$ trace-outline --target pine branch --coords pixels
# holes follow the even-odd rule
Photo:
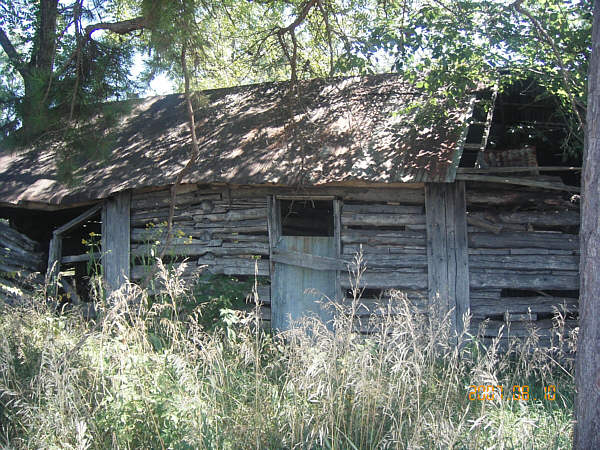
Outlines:
[[[112,32],[120,35],[127,34],[133,31],[141,30],[149,28],[149,23],[148,18],[141,16],[132,19],[116,22],[102,22],[89,25],[85,27],[84,34],[82,39],[81,46],[84,46],[88,41],[92,39],[92,35],[95,31],[104,30]],[[55,78],[59,77],[67,70],[70,65],[77,58],[77,50],[75,50],[61,67],[55,73]]]

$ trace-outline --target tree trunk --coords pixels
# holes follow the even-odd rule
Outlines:
[[[580,272],[581,272],[579,320],[580,324],[576,366],[576,379],[577,395],[575,407],[575,418],[574,449],[600,449],[600,2],[595,3],[592,39],[592,53],[588,75],[588,101],[585,140],[582,200],[582,216],[580,233],[581,249]]]
[[[22,131],[26,141],[33,137],[46,127],[48,102],[47,92],[53,71],[56,48],[56,34],[58,10],[58,0],[41,0],[39,8],[39,23],[36,29],[33,49],[30,60],[20,73],[23,77],[24,87],[24,94],[20,109],[23,126]]]

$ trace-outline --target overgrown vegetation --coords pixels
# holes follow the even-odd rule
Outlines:
[[[432,312],[419,314],[402,293],[393,293],[387,309],[372,312],[371,326],[377,331],[368,337],[353,333],[353,319],[360,292],[355,288],[355,301],[349,310],[338,309],[332,332],[316,320],[307,320],[282,336],[262,332],[256,315],[223,310],[221,322],[210,330],[202,325],[202,307],[189,310],[180,307],[191,294],[177,273],[162,267],[158,275],[160,295],[152,301],[142,289],[130,283],[100,305],[98,322],[86,322],[75,310],[60,314],[36,299],[29,306],[3,307],[0,316],[0,441],[9,448],[270,448],[570,448],[573,387],[570,341],[557,340],[553,350],[537,349],[535,333],[503,353],[494,344],[486,349],[466,335],[458,336],[459,346],[453,346],[448,325]],[[503,385],[505,397],[512,397],[512,386],[530,386],[528,400],[498,399],[478,401],[476,392],[469,397],[470,386]],[[555,400],[544,400],[543,388],[552,385],[557,387]],[[562,335],[558,319],[556,333]]]

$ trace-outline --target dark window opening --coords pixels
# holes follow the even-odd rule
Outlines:
[[[333,201],[315,200],[280,200],[282,232],[282,236],[334,236],[333,206]]]

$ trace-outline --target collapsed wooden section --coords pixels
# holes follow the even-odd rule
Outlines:
[[[471,328],[473,332],[487,319],[484,336],[488,338],[496,337],[504,324],[503,341],[512,336],[526,336],[532,327],[536,328],[543,344],[549,344],[553,324],[557,310],[564,315],[566,332],[572,330],[577,324],[577,313],[579,281],[579,204],[570,200],[570,195],[538,189],[480,183],[473,183],[467,186],[467,210],[469,257],[470,306],[472,317]]]
[[[182,270],[182,278],[190,280],[202,273],[224,274],[246,279],[258,274],[266,285],[260,287],[264,325],[269,326],[271,296],[268,287],[273,262],[295,262],[302,267],[333,268],[339,271],[340,302],[349,303],[351,283],[346,268],[360,249],[366,265],[361,284],[364,289],[357,325],[361,331],[369,332],[367,316],[384,300],[389,289],[404,291],[415,308],[423,310],[434,301],[441,314],[449,312],[456,330],[461,330],[463,313],[472,314],[470,331],[474,333],[484,320],[488,321],[484,337],[495,337],[503,324],[509,324],[511,337],[523,335],[532,325],[541,330],[542,337],[547,340],[556,308],[564,308],[567,327],[576,325],[578,285],[578,204],[569,201],[568,194],[534,187],[518,187],[466,181],[462,182],[398,187],[333,186],[299,189],[271,186],[238,187],[185,185],[180,187],[175,206],[173,242],[167,252],[170,261]],[[339,258],[308,258],[304,255],[278,254],[269,243],[268,199],[277,197],[336,198],[340,248]],[[158,255],[164,243],[170,196],[168,188],[146,192],[134,191],[131,197],[131,277],[135,282],[143,279],[152,257]]]
[[[44,278],[40,275],[44,262],[44,255],[38,243],[18,232],[5,223],[0,221],[0,299],[10,304],[19,303],[32,295],[35,282],[40,282]]]

